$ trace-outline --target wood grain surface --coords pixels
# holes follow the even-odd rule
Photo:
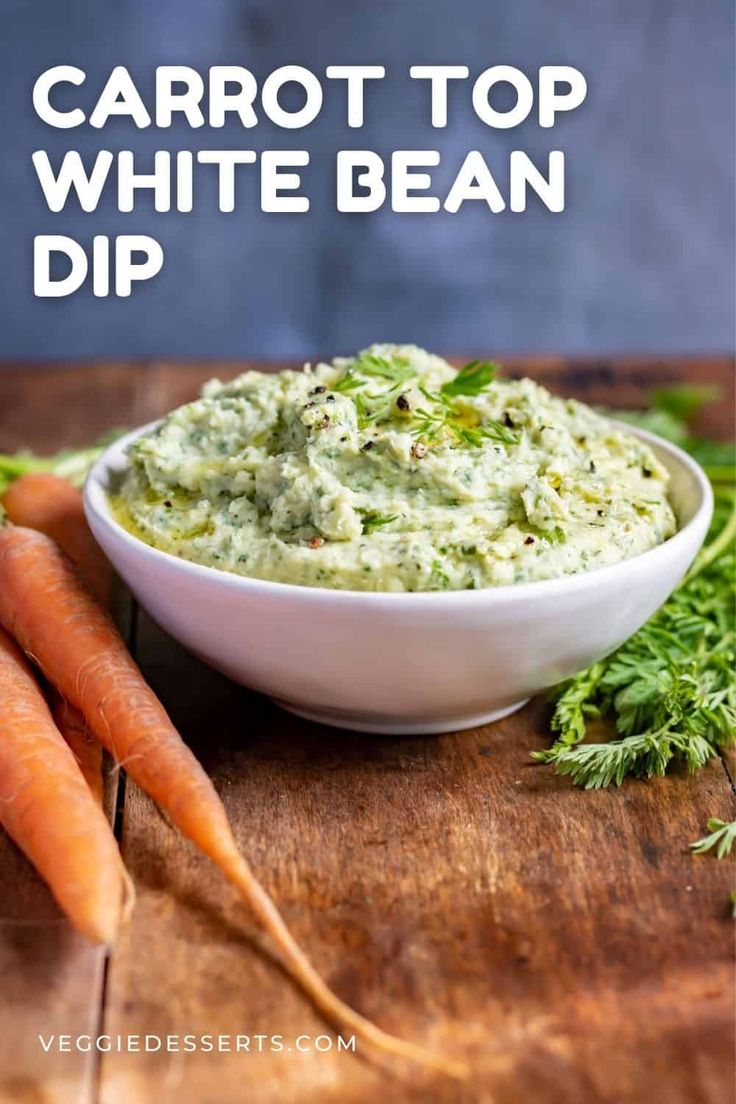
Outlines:
[[[5,837],[0,837],[0,1095],[1,1104],[328,1104],[381,1101],[474,1104],[721,1104],[733,1096],[733,928],[727,899],[736,875],[733,864],[689,855],[709,816],[736,818],[734,789],[722,759],[692,779],[683,774],[603,792],[583,793],[530,760],[529,751],[546,745],[549,710],[542,698],[494,726],[440,737],[396,738],[359,736],[299,721],[205,668],[168,639],[137,609],[125,629],[137,660],[222,793],[241,845],[311,957],[339,993],[386,1028],[470,1061],[473,1077],[464,1087],[414,1070],[392,1076],[360,1055],[314,1048],[314,1039],[335,1037],[262,948],[248,916],[211,866],[182,841],[139,790],[128,782],[119,796],[116,824],[139,897],[132,921],[109,958],[74,936],[29,866]],[[204,378],[231,375],[244,365],[159,364],[0,367],[0,451],[84,443],[112,425],[137,425],[194,396]],[[677,380],[718,383],[724,398],[707,412],[702,427],[721,436],[732,432],[733,364],[724,360],[570,362],[554,358],[505,362],[511,371],[532,374],[556,390],[594,402],[640,405],[652,387]],[[39,1034],[139,1036],[140,1053],[43,1052]],[[250,1037],[250,1052],[144,1053],[145,1035],[174,1036]],[[283,1051],[258,1050],[258,1035],[283,1037]],[[309,1036],[312,1050],[297,1051],[296,1036]]]

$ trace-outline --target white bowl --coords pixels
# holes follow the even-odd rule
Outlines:
[[[691,563],[704,540],[712,515],[712,491],[701,468],[679,449],[649,433],[624,427],[650,444],[671,475],[671,500],[679,521],[679,531],[665,543],[616,565],[558,579],[481,590],[420,593],[380,593],[318,589],[247,578],[190,562],[150,547],[124,529],[113,517],[107,496],[111,483],[126,467],[125,447],[150,425],[125,436],[108,448],[91,471],[85,487],[85,510],[95,537],[142,606],[170,634],[206,662],[240,683],[270,696],[287,709],[322,723],[361,731],[402,734],[436,733],[472,727],[503,717],[523,705],[530,696],[605,656],[633,634],[670,594]]]

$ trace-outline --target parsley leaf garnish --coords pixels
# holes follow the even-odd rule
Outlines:
[[[498,371],[498,365],[492,362],[476,360],[470,362],[460,369],[454,379],[442,385],[441,390],[444,395],[451,396],[474,396],[479,394],[487,388],[494,380]]]
[[[442,437],[447,438],[454,444],[467,447],[479,447],[487,440],[508,445],[518,444],[519,439],[518,434],[500,422],[492,420],[475,425],[467,424],[466,414],[445,390],[449,384],[445,384],[436,395],[420,385],[419,390],[429,404],[429,409],[419,407],[414,413],[415,425],[412,431],[412,435],[430,444],[438,442]]]
[[[400,415],[410,423],[412,436],[430,445],[446,441],[455,446],[477,448],[487,440],[506,445],[518,444],[518,434],[501,422],[491,421],[475,424],[468,420],[468,410],[464,411],[455,403],[457,398],[479,395],[493,382],[498,369],[494,363],[476,360],[467,364],[434,394],[417,381],[417,372],[407,358],[398,354],[383,356],[366,350],[354,358],[343,375],[332,384],[332,390],[350,394],[355,404],[358,428],[362,430]],[[412,409],[405,395],[406,388],[416,384],[428,405]]]

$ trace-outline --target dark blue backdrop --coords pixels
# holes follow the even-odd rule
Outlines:
[[[259,0],[0,0],[0,102],[3,132],[0,184],[3,290],[0,300],[0,355],[7,357],[309,356],[320,350],[348,352],[373,340],[411,340],[439,350],[589,352],[623,350],[698,351],[729,349],[733,340],[733,66],[733,0],[370,0]],[[371,91],[365,129],[347,130],[341,85],[330,89],[320,119],[305,131],[171,128],[139,131],[121,119],[101,130],[53,131],[35,118],[29,99],[34,78],[51,64],[73,63],[88,71],[88,85],[99,88],[113,65],[126,64],[149,95],[156,64],[243,64],[262,76],[281,64],[300,63],[321,74],[329,63],[384,63],[390,76]],[[47,211],[29,159],[33,150],[97,149],[216,148],[310,148],[313,163],[303,176],[313,209],[306,216],[263,215],[258,209],[256,177],[244,169],[235,214],[217,212],[211,167],[192,214],[155,214],[148,198],[128,215],[105,202],[95,214]],[[470,147],[482,148],[492,166],[503,167],[512,147],[538,154],[557,147],[567,151],[568,210],[555,216],[537,204],[522,216],[466,206],[460,214],[344,216],[334,210],[334,155],[343,148],[439,148],[447,167],[436,178],[445,182]],[[551,130],[540,130],[533,119],[513,131],[491,131],[473,119],[467,94],[455,85],[450,98],[451,124],[445,131],[430,128],[426,86],[407,80],[409,63],[467,63],[473,75],[492,64],[510,63],[532,74],[540,64],[575,64],[588,77],[588,101]],[[63,301],[35,300],[32,293],[31,242],[37,233],[63,233],[89,241],[94,233],[148,233],[162,241],[166,256],[163,273],[125,300],[96,300],[86,289]]]

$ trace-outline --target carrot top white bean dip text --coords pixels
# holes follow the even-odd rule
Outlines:
[[[667,473],[647,445],[577,401],[554,397],[533,381],[497,378],[495,365],[475,361],[460,370],[415,346],[375,345],[354,357],[273,374],[249,371],[228,383],[210,381],[199,399],[172,412],[157,428],[137,439],[129,450],[130,467],[116,502],[118,518],[150,545],[198,563],[248,576],[308,586],[372,591],[424,591],[480,588],[553,578],[609,565],[645,551],[670,537],[677,527],[667,496]]]

